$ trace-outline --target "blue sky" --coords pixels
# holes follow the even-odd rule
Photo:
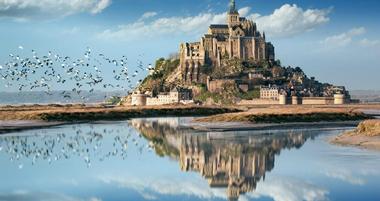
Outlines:
[[[0,0],[0,63],[4,63],[9,60],[8,54],[12,53],[29,55],[27,51],[34,49],[42,54],[50,50],[65,55],[80,57],[89,45],[95,52],[100,52],[115,58],[125,55],[129,57],[129,66],[134,67],[140,58],[145,64],[153,63],[156,58],[163,57],[177,51],[181,42],[192,41],[197,41],[206,30],[209,23],[223,23],[229,0],[194,0],[190,1],[178,0],[70,0],[63,1],[43,0],[20,0],[10,1]],[[321,81],[346,86],[350,89],[380,89],[379,79],[380,71],[380,29],[379,25],[380,13],[380,1],[374,0],[359,1],[349,0],[332,0],[328,1],[312,0],[295,0],[291,1],[279,0],[237,0],[236,2],[241,14],[256,21],[259,29],[267,32],[267,40],[272,41],[276,48],[276,57],[281,60],[284,65],[299,66],[310,76],[314,76]],[[103,72],[110,73],[107,66],[103,66]],[[22,53],[17,47],[21,45],[25,48]],[[2,87],[0,91],[7,90]]]

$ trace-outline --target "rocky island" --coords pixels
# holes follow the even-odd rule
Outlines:
[[[275,46],[268,41],[265,32],[260,32],[255,22],[240,15],[233,0],[232,0],[227,14],[226,24],[210,24],[207,31],[198,42],[187,42],[180,44],[179,53],[171,55],[169,59],[161,58],[157,60],[155,66],[149,68],[150,73],[134,91],[131,95],[123,99],[123,104],[139,106],[150,105],[164,105],[176,103],[187,104],[195,103],[207,105],[322,105],[344,104],[352,102],[349,93],[344,86],[336,86],[332,84],[319,82],[314,76],[308,77],[301,67],[283,66],[280,60],[275,58]]]

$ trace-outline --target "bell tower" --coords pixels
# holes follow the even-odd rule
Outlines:
[[[232,27],[239,24],[239,19],[240,17],[238,11],[236,9],[236,5],[235,0],[230,0],[229,9],[227,20],[227,22],[230,28],[231,27]]]

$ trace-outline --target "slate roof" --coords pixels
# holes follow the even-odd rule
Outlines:
[[[228,25],[224,24],[214,24],[210,25],[210,28],[223,28],[227,29],[228,27]]]

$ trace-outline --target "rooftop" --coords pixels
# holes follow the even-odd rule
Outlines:
[[[228,29],[228,25],[224,24],[214,24],[210,25],[211,30],[213,28],[224,28]]]

